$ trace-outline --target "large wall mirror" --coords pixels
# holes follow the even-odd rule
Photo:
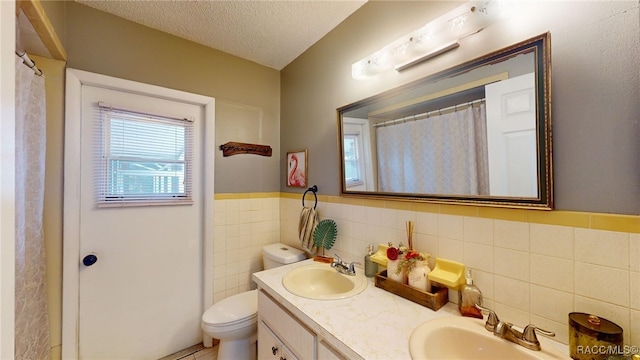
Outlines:
[[[341,192],[343,196],[449,203],[461,203],[492,206],[549,209],[553,208],[550,91],[550,35],[546,33],[427,77],[338,109],[342,185]]]

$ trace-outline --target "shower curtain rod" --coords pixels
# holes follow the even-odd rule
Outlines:
[[[26,52],[21,53],[17,51],[14,53],[23,59],[23,64],[27,66],[33,70],[36,75],[41,76],[43,75],[43,72],[38,68],[33,60],[29,58],[29,57]]]
[[[374,129],[375,128],[383,126],[392,125],[399,123],[404,123],[405,121],[418,120],[417,118],[422,117],[429,117],[430,115],[439,114],[452,110],[456,111],[459,109],[461,110],[467,107],[475,105],[475,104],[485,102],[484,98],[475,100],[465,103],[451,106],[436,110],[434,110],[423,113],[400,118],[399,119],[389,120],[373,125]]]

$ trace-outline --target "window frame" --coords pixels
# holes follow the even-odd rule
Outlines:
[[[193,162],[195,134],[194,119],[182,118],[177,118],[117,108],[99,102],[100,141],[95,143],[100,144],[96,158],[100,164],[96,164],[96,196],[98,207],[150,206],[159,205],[193,205]],[[116,118],[127,121],[152,124],[161,124],[184,128],[184,159],[180,160],[161,158],[152,158],[137,156],[128,156],[124,155],[114,156],[111,150],[111,122]],[[183,164],[182,178],[184,183],[183,190],[178,192],[164,192],[117,194],[109,189],[113,188],[110,162],[119,160],[143,163]]]
[[[357,163],[359,174],[359,179],[350,181],[346,181],[346,173],[344,182],[346,188],[355,188],[369,191],[375,187],[374,166],[376,165],[371,163],[372,155],[371,135],[369,130],[370,124],[367,119],[355,118],[344,118],[343,129],[343,135],[342,140],[344,143],[345,137],[350,136],[355,138],[358,155]],[[346,167],[346,162],[343,158],[343,167]],[[342,169],[345,173],[347,169]],[[340,147],[344,147],[343,143]]]
[[[343,141],[349,138],[353,139],[355,158],[351,159],[347,159],[346,156],[347,151],[345,149],[345,173],[346,175],[347,162],[351,162],[353,163],[358,176],[352,179],[347,179],[345,174],[345,181],[347,187],[359,186],[364,184],[363,178],[364,166],[364,162],[362,146],[362,138],[361,133],[345,133]]]

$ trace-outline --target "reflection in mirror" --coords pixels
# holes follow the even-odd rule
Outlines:
[[[342,195],[349,196],[480,204],[482,205],[552,209],[550,89],[549,34],[547,33],[406,85],[338,109],[341,145]]]

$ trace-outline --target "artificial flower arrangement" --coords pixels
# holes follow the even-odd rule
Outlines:
[[[405,247],[400,243],[398,247],[393,247],[391,243],[389,243],[389,247],[387,250],[387,258],[393,261],[399,259],[398,265],[395,271],[396,276],[404,270],[406,274],[410,273],[414,268],[416,263],[428,260],[430,257],[430,255],[426,253],[420,253],[412,249]]]
[[[412,271],[415,266],[417,262],[421,262],[425,261],[429,259],[430,255],[426,253],[419,253],[413,250],[409,250],[404,256],[404,258],[400,260],[397,271],[404,268],[406,273],[408,274]]]
[[[388,259],[386,266],[387,270],[376,276],[376,286],[402,297],[434,310],[438,310],[448,302],[448,289],[444,288],[432,287],[431,283],[428,276],[431,270],[426,262],[431,256],[427,253],[421,253],[413,250],[413,245],[412,238],[414,226],[412,221],[407,221],[407,238],[409,245],[407,248],[400,243],[398,247],[394,247],[390,241],[386,250],[386,255]],[[402,286],[395,285],[398,281]]]

